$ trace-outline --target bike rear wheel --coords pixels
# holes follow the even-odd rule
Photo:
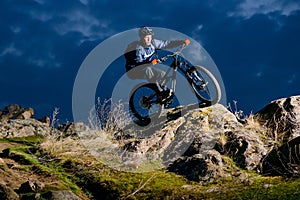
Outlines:
[[[193,73],[196,73],[196,78],[190,80],[190,82],[192,89],[197,97],[197,98],[203,102],[213,105],[219,102],[221,98],[221,89],[219,83],[211,72],[205,68],[201,66],[194,66],[195,69]]]
[[[143,83],[138,85],[132,90],[130,97],[129,104],[132,115],[138,119],[138,120],[146,125],[148,125],[151,121],[151,116],[159,116],[162,110],[162,105],[158,103],[158,95],[159,91],[155,83]]]

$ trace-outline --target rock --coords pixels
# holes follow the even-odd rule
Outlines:
[[[51,121],[52,120],[48,117],[46,116],[38,120],[43,123],[44,123],[48,126],[50,127]]]
[[[16,119],[26,119],[24,120],[32,118],[34,114],[34,110],[32,108],[29,108],[25,109],[21,111],[16,115]]]
[[[189,180],[198,182],[201,181],[213,181],[217,179],[217,178],[229,176],[229,172],[226,171],[226,166],[222,159],[221,154],[214,150],[210,150],[204,156],[201,154],[196,154],[192,156],[189,157],[185,156],[177,160],[168,167],[168,170],[184,176],[185,177]]]
[[[38,192],[42,191],[45,186],[43,183],[35,181],[36,182],[28,181],[23,183],[22,183],[19,189],[18,188],[18,193],[29,193]]]
[[[77,133],[82,132],[84,132],[89,130],[89,127],[83,123],[81,122],[74,122],[70,123],[62,124],[58,125],[58,130],[62,132],[64,137],[69,137],[69,136],[73,137],[77,137],[80,135]]]
[[[183,175],[191,180],[198,181],[205,181],[214,180],[219,177],[226,177],[235,172],[226,170],[231,167],[229,163],[223,162],[222,155],[226,155],[232,159],[238,167],[249,170],[257,169],[261,160],[266,154],[266,150],[263,143],[257,133],[251,129],[247,128],[236,119],[235,115],[228,111],[224,106],[218,104],[210,107],[196,109],[185,112],[184,116],[185,122],[180,126],[175,135],[192,135],[193,137],[192,142],[187,150],[181,158],[170,165],[169,170]],[[179,149],[173,148],[171,152],[174,154],[181,151]],[[184,140],[180,139],[178,143],[182,142]]]
[[[62,190],[60,191],[51,191],[46,193],[42,195],[42,198],[50,200],[81,200],[81,198],[80,198],[71,191],[67,190]]]
[[[178,128],[183,122],[183,118],[179,118],[176,120],[174,120],[166,124],[166,126],[160,130],[156,130],[152,135],[148,136],[137,137],[133,138],[129,137],[127,140],[121,141],[123,144],[121,158],[122,162],[122,166],[131,169],[137,169],[140,164],[147,162],[151,163],[157,161],[167,162],[165,159],[164,155],[167,152],[170,145],[174,140],[175,135],[174,134]]]
[[[148,137],[142,137],[132,141],[129,138],[129,143],[128,143],[124,146],[130,151],[138,152],[143,154],[147,152],[155,152],[160,153],[164,150],[170,145],[171,141],[174,137],[174,133],[182,123],[182,118],[181,118],[168,123],[165,127],[160,130],[158,130]]]
[[[202,156],[201,154],[197,154],[190,157],[185,156],[180,158],[173,163],[168,167],[169,172],[174,172],[178,174],[183,176],[189,180],[194,181],[201,181],[205,179],[208,173],[208,166],[205,160]]]
[[[185,134],[192,131],[194,136],[193,141],[185,153],[184,156],[192,156],[199,153],[204,155],[206,151],[214,149],[223,155],[227,155],[235,161],[238,166],[244,169],[253,170],[258,166],[262,157],[266,155],[266,150],[258,135],[250,129],[248,129],[236,119],[235,115],[228,111],[224,106],[218,104],[213,106],[189,111],[184,116],[186,123],[181,126],[176,134],[179,132],[183,132]]]
[[[32,118],[34,114],[34,110],[31,108],[23,108],[20,106],[16,104],[12,104],[4,108],[5,109],[0,112],[0,121],[2,122],[6,121],[10,119],[28,119]]]
[[[181,112],[183,115],[184,123],[177,129],[174,140],[166,153],[165,157],[170,157],[166,160],[172,161],[172,157],[174,158],[182,155],[187,156],[191,156],[197,154],[204,154],[208,151],[212,150],[221,134],[223,131],[230,130],[229,128],[233,126],[238,126],[240,125],[235,116],[231,113],[223,106],[217,103],[216,105],[208,107],[188,110],[184,111],[185,107]]]
[[[20,189],[19,187],[18,193],[29,193],[36,192],[36,187],[34,183],[35,182],[28,181],[26,182],[21,184]]]
[[[261,110],[254,115],[254,118],[263,126],[267,127],[268,131],[267,136],[271,138],[272,140],[283,144],[294,138],[300,136],[300,96],[291,96],[293,97],[279,99],[273,101]]]
[[[258,135],[250,130],[245,129],[241,129],[229,131],[224,132],[216,144],[215,149],[222,154],[228,156],[233,159],[234,162],[240,167],[244,169],[251,170],[255,170],[259,165],[261,160],[266,154],[266,150],[263,143],[260,139]]]
[[[11,188],[5,185],[0,183],[0,199],[3,200],[19,200],[19,195]]]
[[[278,148],[275,148],[263,159],[261,169],[261,174],[266,175],[279,176],[277,175],[288,177],[300,177],[300,137],[297,137],[283,145]]]
[[[10,120],[2,122],[0,122],[0,138],[24,137],[35,135],[46,135],[57,134],[59,131],[48,126],[46,124],[34,119],[10,119]]]

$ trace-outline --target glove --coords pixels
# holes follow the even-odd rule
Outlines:
[[[159,60],[157,59],[153,59],[151,62],[152,65],[155,65],[159,63]]]
[[[188,39],[187,39],[183,41],[186,46],[190,44],[190,40]]]

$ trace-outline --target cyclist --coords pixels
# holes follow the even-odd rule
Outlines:
[[[163,100],[173,95],[173,91],[169,90],[165,87],[163,83],[159,84],[157,81],[161,79],[165,74],[165,72],[153,66],[151,63],[153,60],[158,59],[157,52],[158,49],[171,49],[184,44],[189,44],[189,40],[172,40],[174,41],[167,40],[163,40],[153,39],[152,37],[154,34],[152,29],[148,27],[144,26],[139,29],[138,34],[140,39],[139,41],[135,41],[129,44],[125,52],[126,64],[126,68],[127,76],[131,79],[145,79],[150,82],[154,82],[156,83],[161,94],[160,97]]]

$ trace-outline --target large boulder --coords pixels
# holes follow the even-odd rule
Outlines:
[[[205,155],[206,153],[214,148],[221,134],[226,131],[232,130],[229,128],[239,124],[235,116],[227,110],[224,106],[218,104],[213,106],[201,108],[193,108],[189,106],[183,107],[180,111],[184,122],[179,126],[175,134],[175,137],[172,143],[168,148],[165,156],[170,158],[165,160],[174,161],[171,159],[182,155],[190,157],[196,154],[200,154]],[[171,113],[175,111],[170,110]]]
[[[279,175],[288,177],[295,176],[299,176],[300,172],[300,103],[300,96],[294,96],[287,98],[283,98],[273,101],[261,110],[254,115],[254,119],[258,121],[266,129],[265,142],[269,148],[269,152],[262,160],[260,168],[262,174],[267,175]]]
[[[274,149],[268,153],[268,155],[263,159],[261,167],[261,173],[264,175],[282,176],[289,177],[300,177],[300,137],[299,137],[294,138],[294,139],[279,147],[274,147]]]
[[[221,154],[218,152],[214,150],[210,150],[203,154],[195,154],[191,156],[184,156],[180,158],[171,164],[168,168],[169,171],[174,172],[181,175],[185,177],[189,180],[201,182],[199,181],[215,181],[217,178],[230,176],[233,172],[232,171],[228,171],[227,168],[226,164],[223,159]]]
[[[215,149],[223,155],[226,155],[233,159],[237,166],[243,169],[252,170],[256,170],[260,164],[261,160],[267,153],[267,151],[263,143],[260,138],[256,133],[251,130],[240,128],[242,129],[228,131],[224,132],[216,144]]]
[[[283,144],[294,138],[300,136],[300,96],[292,96],[292,97],[275,100],[270,103],[265,107],[254,115],[254,117],[261,125],[266,127],[268,131],[267,132],[267,136],[272,140],[281,144]]]
[[[184,117],[186,118],[187,122],[185,125],[181,126],[179,130],[185,133],[193,130],[194,136],[193,142],[185,153],[186,156],[190,156],[196,154],[205,154],[206,151],[214,149],[218,151],[220,154],[228,156],[233,159],[240,168],[251,170],[256,169],[259,164],[262,157],[266,154],[266,150],[264,146],[256,132],[242,124],[237,120],[236,116],[223,106],[219,104],[213,106],[189,111]]]

